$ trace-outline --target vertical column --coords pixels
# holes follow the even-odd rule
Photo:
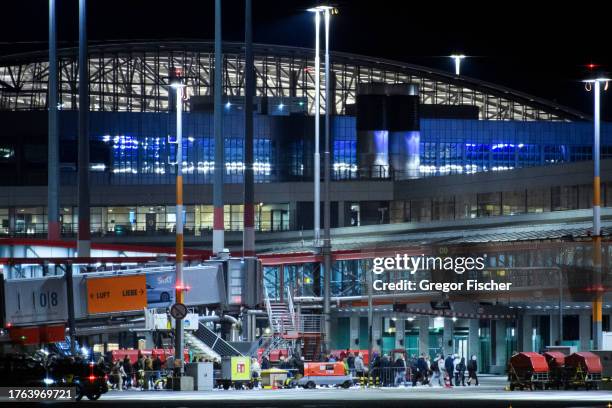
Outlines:
[[[75,316],[74,308],[73,275],[73,265],[68,263],[66,271],[67,298],[68,316],[68,326],[70,342],[70,349],[72,354],[76,356],[76,339]]]
[[[182,141],[182,84],[178,83],[176,86],[176,135],[177,147],[176,160],[177,162],[176,177],[176,268],[175,281],[176,303],[183,303],[185,286],[183,280],[183,256],[184,248],[183,225],[183,187],[182,168],[183,164]],[[175,361],[183,361],[184,335],[183,319],[175,319]],[[185,370],[182,363],[176,368],[175,375],[180,377]]]
[[[9,235],[11,236],[15,236],[16,234],[16,207],[12,206],[8,208],[9,218]]]
[[[469,319],[468,324],[469,329],[468,336],[468,352],[469,356],[466,356],[466,360],[473,355],[478,355],[480,351],[479,328],[479,319]]]
[[[533,351],[533,316],[528,314],[524,314],[520,316],[522,324],[521,336],[522,338],[522,344],[519,343],[520,351]]]
[[[374,314],[372,317],[372,348],[373,352],[375,351],[382,352],[382,317],[378,314]]]
[[[320,54],[319,50],[320,24],[320,12],[316,10],[315,15],[315,99],[314,103],[315,107],[315,111],[314,115],[315,121],[315,139],[314,143],[315,147],[314,156],[314,199],[313,203],[314,211],[314,226],[313,230],[314,238],[314,246],[320,246],[320,151],[319,143],[320,133]]]
[[[255,256],[254,204],[254,191],[253,142],[254,138],[253,131],[253,107],[254,85],[254,71],[252,33],[252,0],[245,0],[245,78],[244,137],[244,183],[243,246],[243,256]]]
[[[359,337],[360,321],[360,316],[352,314],[349,319],[350,333],[350,341],[349,346],[352,350],[353,348],[357,349],[361,349],[365,346],[357,343],[356,340],[358,341]]]
[[[214,208],[213,221],[213,254],[219,254],[224,248],[224,209],[223,188],[225,168],[224,161],[224,146],[222,109],[222,100],[223,90],[222,88],[223,72],[222,33],[221,20],[221,0],[215,0],[215,58],[214,91],[214,130],[215,150],[214,159],[215,165],[213,193],[213,204]]]
[[[406,348],[405,347],[405,316],[399,316],[395,322],[396,333],[395,334],[395,348],[402,349]]]
[[[449,316],[444,318],[443,341],[443,348],[445,356],[453,353],[453,345],[452,341],[453,337],[453,321]]]
[[[560,317],[558,313],[550,313],[550,322],[549,333],[550,331],[549,340],[549,345],[553,346],[560,345],[561,340],[559,335],[559,331]]]
[[[330,185],[331,172],[330,167],[330,104],[331,97],[330,76],[329,35],[330,13],[329,9],[325,9],[324,13],[325,21],[325,89],[326,96],[325,119],[325,135],[324,158],[324,237],[323,244],[324,268],[325,272],[324,279],[324,299],[323,304],[325,319],[325,332],[329,334],[330,330],[329,322],[330,316],[331,279],[332,273],[332,269],[330,224],[331,220]],[[329,351],[329,342],[326,342],[326,351]]]
[[[419,354],[424,353],[429,354],[429,328],[430,318],[427,316],[422,316],[418,318],[419,320]]]
[[[496,344],[495,351],[495,357],[497,372],[499,374],[504,374],[506,367],[506,320],[498,320],[493,322],[496,326],[496,336],[495,340]]]
[[[89,168],[89,98],[88,89],[89,85],[88,70],[87,37],[86,32],[87,28],[86,23],[86,0],[79,0],[79,113],[78,128],[79,132],[78,137],[78,226],[77,249],[79,257],[89,257],[91,248],[90,227],[90,201]]]
[[[47,236],[49,240],[60,240],[61,232],[59,217],[59,147],[58,128],[57,65],[56,18],[56,0],[49,0],[49,63],[48,96],[48,201],[47,205],[48,221]]]
[[[595,290],[592,308],[593,312],[592,326],[593,324],[593,349],[598,350],[601,348],[603,340],[602,325],[602,316],[603,296],[601,262],[601,221],[600,206],[601,194],[600,190],[601,186],[600,179],[600,80],[595,80],[593,88],[594,96],[594,141],[593,152],[594,170],[593,193],[593,229],[592,233],[593,245],[593,267],[594,277],[593,281]]]
[[[343,201],[338,201],[337,207],[338,206],[337,212],[338,210],[338,227],[340,228],[345,226],[345,212],[344,214],[345,202]]]
[[[579,315],[579,343],[580,351],[590,351],[591,329],[591,318],[590,313],[586,312],[581,312]]]

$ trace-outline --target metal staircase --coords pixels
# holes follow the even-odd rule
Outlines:
[[[286,338],[297,338],[298,333],[296,323],[296,318],[292,298],[288,287],[287,290],[287,302],[277,301],[272,302],[268,295],[266,290],[265,302],[271,328],[272,328],[274,335]]]
[[[208,360],[220,360],[221,356],[192,333],[193,332],[185,331],[185,344],[189,347],[195,350],[197,354],[201,354],[205,356]]]
[[[244,355],[240,352],[229,343],[220,337],[213,331],[204,324],[200,322],[197,330],[192,333],[192,336],[201,342],[219,356],[241,356]]]
[[[288,286],[285,301],[271,300],[266,290],[265,293],[265,302],[270,325],[273,333],[265,342],[260,339],[260,348],[264,349],[263,355],[268,356],[272,350],[279,349],[286,349],[299,352],[304,357],[306,361],[318,361],[322,342],[321,326],[322,316],[314,314],[310,315],[298,314],[295,311],[292,296]]]

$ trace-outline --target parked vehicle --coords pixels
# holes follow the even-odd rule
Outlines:
[[[354,384],[356,380],[349,374],[346,372],[343,362],[311,362],[304,364],[304,376],[295,381],[296,385],[308,389],[314,389],[317,385],[340,386],[344,388],[348,388]]]

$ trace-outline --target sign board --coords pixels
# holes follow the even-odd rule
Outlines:
[[[250,365],[251,361],[249,357],[231,356],[231,381],[246,381],[250,380],[251,374],[250,369]]]
[[[105,278],[97,278],[87,279],[87,310],[89,314],[120,312],[135,310],[140,310],[147,307],[146,276],[142,275],[116,276]]]
[[[175,301],[175,274],[173,270],[172,271],[150,272],[146,274],[147,302],[149,307],[162,308],[170,307]]]
[[[199,326],[199,315],[196,313],[188,313],[185,318],[182,319],[183,323],[183,326],[184,330],[189,330],[193,331],[198,330]],[[174,328],[175,326],[175,319],[170,319],[171,321],[171,327]]]
[[[187,308],[184,304],[180,303],[176,303],[171,307],[170,312],[171,316],[175,319],[176,319],[180,320],[186,317],[187,313],[188,313]]]
[[[35,279],[22,279],[8,280],[4,281],[5,289],[5,306],[6,322],[15,325],[29,325],[37,323],[46,323],[58,321],[67,321],[67,316],[66,285],[64,276]]]

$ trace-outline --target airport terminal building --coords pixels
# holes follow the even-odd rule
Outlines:
[[[371,338],[375,348],[385,352],[402,347],[410,354],[442,351],[478,355],[483,371],[501,372],[513,350],[538,351],[548,345],[569,345],[588,351],[591,339],[591,301],[582,289],[592,284],[583,279],[592,268],[591,228],[593,127],[590,115],[505,87],[408,63],[332,52],[330,89],[333,100],[320,102],[332,110],[330,129],[332,151],[331,216],[333,246],[331,342],[334,349],[364,349]],[[172,74],[178,67],[184,73],[187,95],[184,99],[185,243],[192,249],[210,249],[213,223],[212,184],[215,166],[212,105],[214,65],[212,42],[148,42],[89,46],[91,230],[94,243],[173,246],[175,223],[175,122]],[[256,89],[254,127],[255,219],[257,251],[264,259],[263,281],[269,300],[291,303],[295,315],[316,316],[321,308],[322,284],[320,254],[313,250],[314,57],[311,49],[261,44],[255,46]],[[47,53],[29,53],[0,58],[0,239],[45,238],[47,233]],[[486,278],[513,282],[513,294],[371,293],[366,278],[373,258],[397,253],[486,257]],[[227,248],[241,249],[243,214],[242,195],[244,142],[243,44],[225,42],[223,66],[223,129],[225,155],[224,218]],[[76,186],[78,85],[77,49],[59,51],[60,149],[61,180],[60,199],[62,238],[73,241],[78,227]],[[603,123],[601,140],[602,176],[603,266],[612,263],[612,125]],[[604,302],[603,331],[610,330],[610,305]],[[390,281],[404,278],[400,270],[386,276]],[[368,324],[368,308],[372,308],[372,333]],[[421,271],[432,280],[437,271]]]

